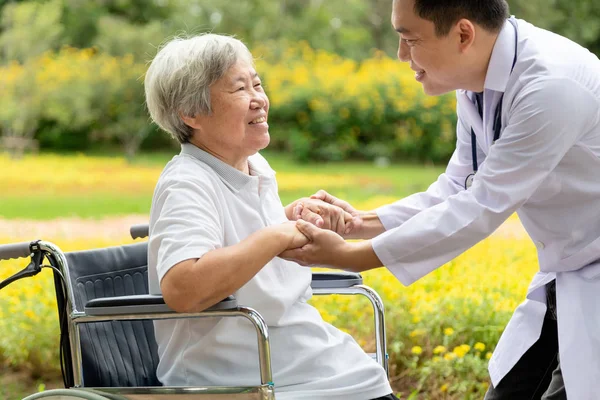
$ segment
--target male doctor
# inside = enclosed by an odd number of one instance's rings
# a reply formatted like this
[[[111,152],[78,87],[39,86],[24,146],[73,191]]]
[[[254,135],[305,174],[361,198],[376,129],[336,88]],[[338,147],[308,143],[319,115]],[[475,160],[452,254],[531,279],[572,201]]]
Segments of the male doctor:
[[[357,211],[349,204],[322,191],[313,196],[353,214],[355,218],[342,237],[369,239],[361,242],[347,242],[334,231],[321,229],[300,219],[297,226],[311,241],[305,246],[281,255],[305,264],[326,264],[336,268],[359,271],[385,266],[406,286],[461,254],[496,230],[515,211],[537,247],[540,269],[532,281],[525,301],[517,308],[499,342],[488,366],[492,383],[485,400],[555,399],[600,400],[600,60],[575,42],[509,17],[506,0],[393,0],[392,25],[399,34],[398,58],[409,64],[428,95],[439,95],[456,89],[458,104],[457,146],[445,172],[425,191],[370,212]],[[297,214],[308,221],[323,216],[307,201]]]

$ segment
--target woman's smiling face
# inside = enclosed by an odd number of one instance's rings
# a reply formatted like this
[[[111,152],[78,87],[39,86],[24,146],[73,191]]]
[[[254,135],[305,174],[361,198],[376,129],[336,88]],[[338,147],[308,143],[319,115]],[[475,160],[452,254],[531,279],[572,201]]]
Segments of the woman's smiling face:
[[[253,66],[248,61],[238,61],[218,80],[210,87],[211,105],[211,113],[207,115],[198,115],[185,121],[196,130],[191,142],[236,168],[240,165],[245,165],[248,157],[267,147],[270,141],[268,121],[269,100],[262,86],[261,81]]]

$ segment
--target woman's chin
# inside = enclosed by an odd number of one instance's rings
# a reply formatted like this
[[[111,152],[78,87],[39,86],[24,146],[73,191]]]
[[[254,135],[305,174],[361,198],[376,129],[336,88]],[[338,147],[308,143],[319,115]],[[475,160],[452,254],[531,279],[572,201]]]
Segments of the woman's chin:
[[[253,138],[252,143],[249,147],[253,152],[253,154],[267,148],[270,142],[270,136],[268,132],[267,132],[259,137],[257,137]]]

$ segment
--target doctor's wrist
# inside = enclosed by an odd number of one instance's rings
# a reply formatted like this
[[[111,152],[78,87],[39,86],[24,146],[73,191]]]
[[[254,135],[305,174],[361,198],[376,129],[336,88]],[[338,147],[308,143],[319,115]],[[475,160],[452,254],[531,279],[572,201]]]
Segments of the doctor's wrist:
[[[349,234],[344,236],[347,239],[371,239],[386,231],[379,217],[375,211],[361,211],[357,213],[356,217],[360,218],[361,222],[359,227],[355,230],[354,230]]]
[[[374,251],[370,240],[364,240],[366,241],[354,242],[346,242],[346,247],[342,253],[343,255],[344,265],[343,269],[354,272],[361,272],[372,269],[378,268],[382,266],[381,262]]]

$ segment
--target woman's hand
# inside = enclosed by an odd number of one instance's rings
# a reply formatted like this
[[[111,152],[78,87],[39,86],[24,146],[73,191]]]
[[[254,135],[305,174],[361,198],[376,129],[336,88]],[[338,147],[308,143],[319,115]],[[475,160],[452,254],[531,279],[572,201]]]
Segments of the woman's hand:
[[[295,223],[299,231],[302,232],[304,237],[308,237],[307,244],[295,249],[290,248],[282,253],[280,257],[293,261],[305,266],[309,265],[318,264],[333,266],[336,264],[337,255],[343,255],[345,248],[348,244],[340,235],[330,230],[321,229],[302,219]]]
[[[289,213],[288,218],[293,221],[301,219],[310,223],[320,228],[334,231],[340,235],[344,235],[352,231],[355,226],[360,224],[360,218],[356,218],[337,205],[331,204],[320,199],[312,198],[302,198],[291,204],[287,207],[291,210]]]
[[[307,244],[309,240],[306,236],[297,229],[295,222],[287,222],[277,225],[273,225],[268,228],[274,231],[281,237],[283,244],[285,244],[286,248],[285,250],[294,249],[301,247]]]
[[[385,231],[385,229],[379,218],[376,211],[358,211],[346,201],[339,199],[323,190],[320,190],[309,198],[322,201],[343,210],[352,216],[352,221],[346,224],[346,229],[342,236],[346,239],[371,239]]]

